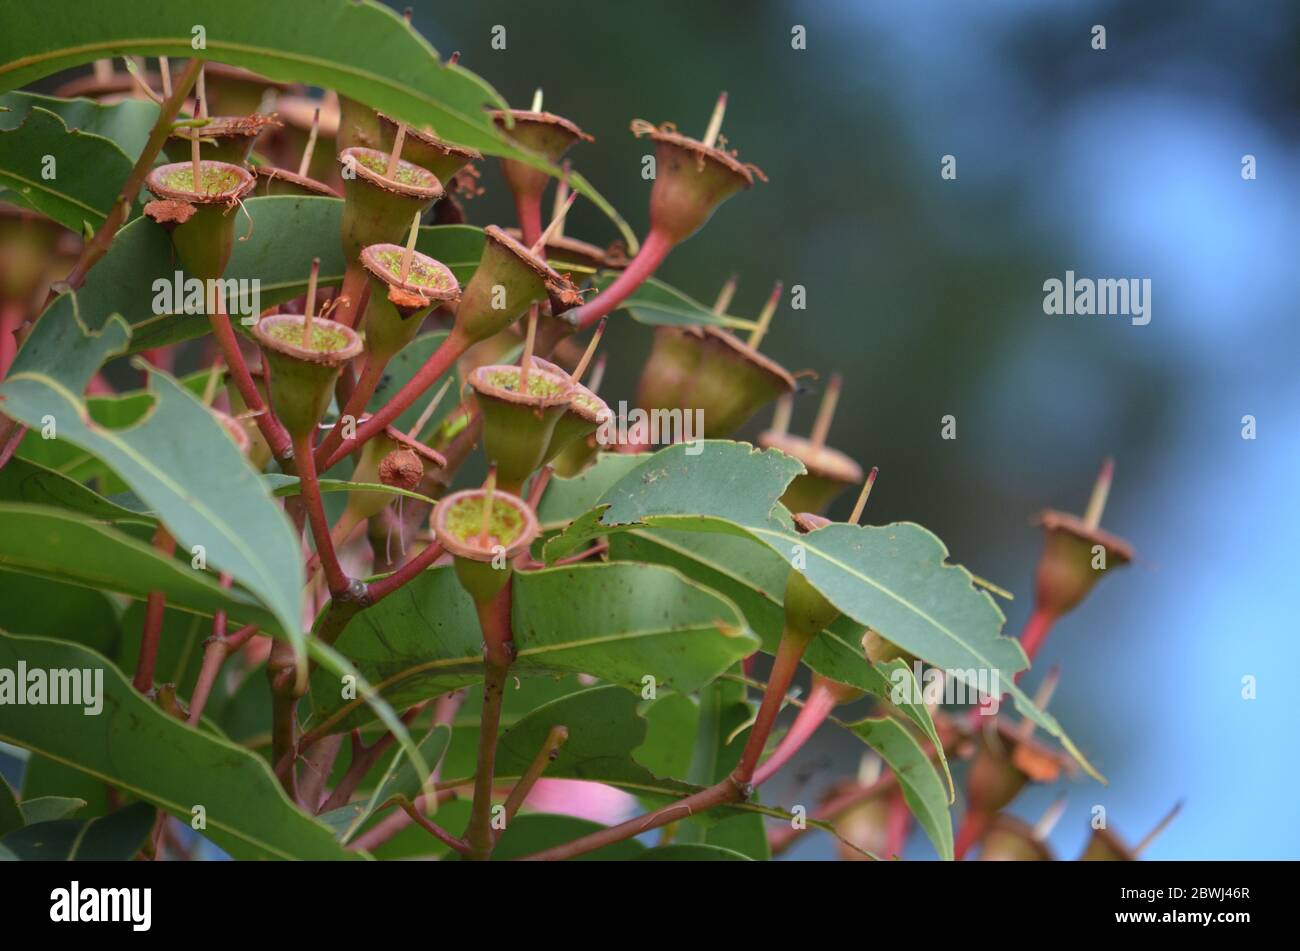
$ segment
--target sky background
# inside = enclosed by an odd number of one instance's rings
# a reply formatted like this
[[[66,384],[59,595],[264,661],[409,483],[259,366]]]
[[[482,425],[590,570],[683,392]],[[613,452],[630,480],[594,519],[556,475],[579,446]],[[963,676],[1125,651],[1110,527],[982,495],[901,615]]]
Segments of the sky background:
[[[1184,813],[1146,853],[1146,858],[1300,858],[1292,737],[1300,723],[1286,686],[1296,663],[1296,492],[1300,446],[1296,251],[1300,182],[1300,7],[1282,2],[998,3],[583,3],[552,0],[545,7],[481,0],[472,4],[416,4],[415,25],[444,53],[454,50],[519,108],[542,85],[547,108],[574,119],[598,141],[570,152],[575,165],[644,233],[647,190],[629,120],[671,121],[699,136],[720,89],[731,96],[723,134],[771,180],[732,200],[660,269],[663,279],[706,301],[732,271],[742,279],[733,312],[755,315],[775,279],[807,288],[807,311],[781,310],[763,348],[792,369],[840,370],[847,383],[830,441],[881,474],[867,513],[870,521],[917,520],[945,539],[955,559],[1015,592],[1006,630],[1016,634],[1028,614],[1040,537],[1028,519],[1045,506],[1081,512],[1101,458],[1114,454],[1118,473],[1103,525],[1136,545],[1138,563],[1108,578],[1056,629],[1025,682],[1032,689],[1052,664],[1062,669],[1052,709],[1111,785],[1076,781],[1051,843],[1064,858],[1081,851],[1093,805],[1105,805],[1113,831],[1135,842],[1180,798]],[[1042,284],[1071,270],[1085,277],[1150,278],[1152,322],[1044,315]],[[626,321],[611,336],[606,398],[630,398],[650,333]],[[801,762],[813,788],[856,767],[858,741],[829,733]],[[487,194],[470,207],[476,222],[511,218],[500,174],[486,168]],[[597,211],[578,203],[567,231],[601,244],[616,236]],[[1036,819],[1055,793],[1031,789],[1011,811]],[[796,431],[811,424],[818,383],[797,406]],[[793,856],[829,855],[827,838],[810,835]],[[957,417],[958,439],[939,438],[944,414]],[[807,27],[807,50],[790,49],[793,25]],[[939,177],[944,154],[956,156],[957,180]],[[492,26],[506,26],[506,50],[491,50]],[[1242,155],[1256,156],[1257,180],[1242,179]],[[1106,26],[1106,50],[1091,49],[1093,24]],[[1241,699],[1244,675],[1257,677],[1257,700]],[[1257,418],[1258,439],[1240,438],[1245,414]],[[914,835],[908,856],[929,855],[923,836]]]

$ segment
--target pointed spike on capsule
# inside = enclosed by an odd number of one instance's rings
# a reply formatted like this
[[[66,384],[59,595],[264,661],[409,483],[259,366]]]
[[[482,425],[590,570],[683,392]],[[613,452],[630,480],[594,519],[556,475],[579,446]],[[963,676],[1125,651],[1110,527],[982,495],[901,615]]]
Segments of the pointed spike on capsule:
[[[1046,809],[1033,828],[1033,838],[1039,842],[1044,842],[1048,839],[1064,813],[1068,798],[1066,794],[1062,793]]]
[[[415,246],[418,238],[420,224],[421,212],[417,210],[414,214],[401,262],[399,277],[400,283],[406,283],[413,258]]]
[[[1045,712],[1059,683],[1060,673],[1060,666],[1053,666],[1044,678],[1033,698],[1034,707]],[[1025,717],[1018,725],[1017,731],[1020,740],[1027,740],[1031,738],[1035,729],[1034,721]]]
[[[874,786],[881,778],[883,774],[884,764],[880,756],[872,752],[865,752],[861,757],[857,774],[858,785],[865,787]]]
[[[1114,458],[1107,457],[1103,462],[1091,494],[1084,518],[1085,524],[1091,529],[1098,529],[1106,505],[1114,474]]]
[[[1134,856],[1138,857],[1172,822],[1182,810],[1184,803],[1181,799],[1173,807],[1160,821],[1132,850]]]
[[[570,376],[571,382],[576,383],[580,382],[583,375],[594,356],[607,324],[607,318],[602,318],[599,323],[581,359]]]
[[[858,524],[879,472],[878,467],[872,467],[866,479],[856,502],[849,521],[852,524]]]
[[[832,423],[839,398],[842,385],[842,379],[839,373],[834,373],[831,377],[822,398],[809,440],[815,448],[821,448],[825,443]]]
[[[407,6],[403,12],[403,20],[409,25],[411,24],[413,15],[413,7]]]
[[[399,163],[401,159],[401,154],[406,134],[406,124],[399,121],[393,147],[388,159],[384,177],[391,179],[395,174]]]
[[[546,246],[562,227],[565,217],[578,196],[576,192],[569,195],[550,223],[530,249],[532,254],[541,256]]]
[[[768,330],[779,303],[783,288],[783,282],[777,280],[759,316],[756,327],[752,330],[747,344],[753,349],[758,349]]]
[[[598,393],[604,377],[607,364],[606,355],[602,354],[595,361],[592,370],[592,375],[586,387],[594,393]]]
[[[542,111],[543,101],[543,89],[539,86],[535,91],[532,99],[530,112],[539,113]]]
[[[492,464],[489,469],[483,488],[483,511],[481,521],[479,543],[486,548],[490,538],[491,517],[494,506],[494,496],[497,478],[496,465]]]
[[[197,102],[196,106],[197,116],[205,119],[209,117],[209,113],[208,98],[206,94],[205,75],[205,67],[200,67],[196,81],[196,96]]]
[[[299,163],[298,176],[305,176],[313,156],[319,132],[320,108],[315,108],[309,136]]]
[[[738,274],[732,273],[723,285],[718,294],[712,309],[715,315],[724,315],[730,306],[735,294],[738,283]]]
[[[540,309],[540,305],[535,303],[529,309],[528,319],[524,349],[521,358],[518,383],[519,393],[528,394],[528,378],[532,366],[536,337],[536,333]]]
[[[165,56],[158,57],[161,82],[164,98],[169,99],[172,95],[172,85],[169,58]]]
[[[771,428],[777,435],[785,435],[788,431],[793,409],[793,393],[785,393],[777,400]]]
[[[727,105],[727,93],[723,90],[718,98],[702,143],[707,147],[713,148],[720,133]]]
[[[447,61],[447,65],[456,65],[459,61],[461,53],[458,49],[450,55]]]
[[[320,257],[313,259],[307,290],[304,321],[302,335],[302,347],[310,349],[311,329],[314,315],[320,264]]]
[[[571,166],[567,158],[562,164],[562,174],[557,184],[552,214],[552,218],[561,218],[561,224],[553,237],[562,237],[564,232],[563,221],[561,213],[570,195],[570,190],[568,182]]]
[[[420,435],[448,390],[452,382],[452,378],[448,377],[430,401],[407,434],[411,439],[419,441]]]
[[[114,71],[111,59],[96,59],[93,64],[93,74],[96,81],[101,84],[107,84],[112,80]]]

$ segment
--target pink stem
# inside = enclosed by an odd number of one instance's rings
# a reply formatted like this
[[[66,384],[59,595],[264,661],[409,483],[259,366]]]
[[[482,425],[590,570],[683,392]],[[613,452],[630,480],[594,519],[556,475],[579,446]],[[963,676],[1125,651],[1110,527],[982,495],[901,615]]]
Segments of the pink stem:
[[[613,283],[589,302],[576,309],[574,317],[580,330],[589,328],[615,309],[655,272],[675,244],[659,231],[653,230],[648,234],[637,255]]]
[[[336,423],[316,450],[315,459],[318,466],[331,457],[343,441],[343,419],[349,416],[355,421],[359,418],[381,380],[388,361],[367,353],[360,377]]]
[[[358,427],[350,447],[341,445],[319,467],[320,471],[327,471],[355,448],[379,433],[425,393],[438,379],[442,377],[465,351],[471,343],[453,329],[426,362],[388,402]]]
[[[816,683],[790,729],[784,736],[772,754],[755,772],[753,783],[756,787],[762,784],[779,770],[799,751],[831,713],[838,701],[824,683]]]

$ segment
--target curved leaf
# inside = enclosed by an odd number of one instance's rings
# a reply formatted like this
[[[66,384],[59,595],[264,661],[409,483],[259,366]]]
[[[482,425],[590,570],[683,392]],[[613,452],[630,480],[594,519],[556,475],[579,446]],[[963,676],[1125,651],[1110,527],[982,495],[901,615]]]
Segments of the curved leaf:
[[[40,426],[44,417],[54,417],[59,437],[80,446],[106,462],[159,517],[184,551],[202,545],[208,565],[229,575],[263,601],[302,658],[304,638],[299,619],[303,571],[294,529],[210,410],[164,372],[150,370],[155,402],[151,411],[129,429],[110,429],[93,422],[79,396],[44,374],[22,372],[9,377],[0,388],[6,414],[30,426]]]
[[[86,716],[81,705],[9,705],[0,723],[0,739],[77,769],[169,812],[188,824],[195,806],[203,806],[207,828],[204,834],[236,859],[336,859],[350,857],[333,840],[328,829],[297,809],[284,795],[267,764],[254,754],[213,734],[196,730],[165,714],[135,691],[123,674],[104,657],[79,646],[45,639],[0,635],[0,667],[15,668],[20,659],[30,668],[103,671],[103,710],[98,716]]]
[[[132,55],[184,58],[195,56],[243,67],[273,79],[324,87],[417,126],[429,126],[442,138],[494,155],[513,157],[560,176],[560,170],[512,144],[496,129],[485,107],[506,108],[506,103],[488,83],[459,65],[442,63],[433,47],[394,11],[372,0],[297,0],[293,3],[267,3],[262,0],[224,0],[219,5],[193,0],[134,0],[127,16],[114,4],[88,4],[74,0],[46,0],[38,16],[9,16],[0,37],[0,91],[15,89],[52,73],[105,57]],[[632,247],[636,239],[606,200],[579,174],[568,176],[571,187],[591,200],[618,225]]]
[[[809,583],[850,619],[874,630],[912,654],[946,670],[975,689],[980,671],[995,673],[1002,689],[1011,694],[1020,713],[1060,740],[1088,773],[1104,783],[1052,716],[1038,709],[1014,683],[1014,673],[1028,666],[1019,642],[1000,634],[1004,616],[987,592],[975,589],[967,569],[946,562],[948,551],[937,537],[915,523],[862,526],[835,523],[808,534],[798,534],[779,500],[789,482],[804,469],[801,463],[774,450],[758,451],[743,443],[709,439],[702,447],[677,444],[653,455],[608,490],[598,506],[545,546],[547,562],[579,549],[596,536],[645,527],[717,533],[747,538],[765,545],[792,566],[799,565]]]
[[[213,575],[191,569],[188,563],[165,557],[147,543],[126,536],[107,525],[73,512],[41,506],[0,502],[0,568],[98,590],[115,592],[142,600],[152,591],[162,591],[170,607],[206,616],[223,609],[234,622],[256,624],[268,633],[279,633],[277,618],[241,590],[222,587]]]
[[[516,658],[511,672],[521,676],[571,672],[588,673],[641,691],[644,677],[653,677],[658,688],[691,689],[708,682],[759,645],[732,604],[664,567],[620,564],[590,564],[515,574],[512,609]],[[398,709],[482,679],[482,637],[471,601],[448,566],[427,571],[347,624],[335,647]],[[311,682],[316,729],[342,730],[357,725],[363,698],[343,699],[336,678],[318,673]]]
[[[33,106],[18,127],[7,130],[0,126],[0,199],[9,201],[43,214],[79,234],[95,229],[104,222],[133,163],[112,140],[94,134],[68,129],[61,117],[43,108]]]
[[[0,110],[8,108],[10,112],[0,112],[0,131],[15,128],[33,107],[39,107],[60,116],[69,130],[79,130],[109,139],[133,162],[138,158],[144,147],[160,112],[158,105],[148,99],[129,98],[107,105],[84,98],[68,99],[15,90],[0,95]]]
[[[897,778],[908,805],[943,860],[952,861],[954,845],[947,790],[930,758],[910,733],[897,722],[888,718],[869,718],[848,726],[890,766]]]

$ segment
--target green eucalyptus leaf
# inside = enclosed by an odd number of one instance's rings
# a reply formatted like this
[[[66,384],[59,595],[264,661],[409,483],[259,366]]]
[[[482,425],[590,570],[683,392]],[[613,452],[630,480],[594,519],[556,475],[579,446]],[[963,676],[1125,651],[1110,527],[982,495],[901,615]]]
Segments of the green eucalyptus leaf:
[[[489,84],[460,65],[441,62],[436,50],[393,10],[373,0],[298,0],[294,3],[266,3],[261,0],[225,0],[217,5],[196,0],[135,0],[126,16],[113,4],[87,4],[73,0],[46,0],[39,16],[10,17],[0,38],[0,91],[15,89],[53,73],[101,58],[121,55],[193,57],[244,67],[272,79],[324,87],[418,127],[428,126],[444,139],[493,155],[516,158],[559,177],[561,170],[512,144],[498,131],[485,107],[505,108],[506,103]],[[606,200],[578,173],[569,174],[570,187],[588,198],[618,225],[632,247],[636,239]]]
[[[659,566],[589,564],[514,574],[512,608],[516,659],[511,673],[525,677],[572,672],[589,673],[640,691],[650,676],[658,689],[695,689],[756,649],[758,643],[730,602]],[[399,709],[482,679],[481,634],[472,603],[449,566],[426,571],[375,606],[355,616],[336,642],[336,648]],[[313,679],[314,728],[337,731],[355,726],[364,699],[342,699],[337,680],[318,674]]]
[[[68,128],[60,116],[41,107],[32,107],[19,126],[9,129],[0,126],[0,199],[25,207],[51,218],[79,235],[102,225],[115,202],[122,184],[131,172],[132,162],[114,142],[101,136]]]
[[[790,565],[772,550],[742,537],[665,529],[643,529],[619,533],[610,538],[610,559],[664,564],[735,601],[752,629],[762,638],[764,651],[775,654],[785,621],[781,600]],[[811,669],[832,680],[852,686],[896,707],[922,730],[937,750],[951,791],[951,777],[932,716],[922,699],[913,674],[903,660],[872,665],[861,646],[865,627],[842,615],[807,647],[802,661]],[[894,690],[896,682],[912,689]]]
[[[789,482],[804,470],[801,463],[774,450],[758,451],[743,443],[709,439],[700,446],[673,445],[654,454],[607,491],[596,508],[575,520],[566,532],[547,543],[544,557],[549,562],[580,549],[597,536],[649,527],[732,535],[758,542],[804,572],[805,579],[850,619],[874,630],[908,652],[946,670],[971,687],[979,687],[979,672],[995,673],[1002,689],[1010,693],[1020,713],[1056,737],[1093,778],[1103,781],[1052,716],[1038,709],[1014,682],[1014,674],[1028,665],[1020,643],[1001,634],[1004,616],[988,593],[975,587],[966,568],[948,563],[946,547],[931,533],[915,523],[863,526],[834,523],[807,534],[797,534],[790,515],[778,502]]]
[[[194,729],[169,716],[134,690],[125,676],[107,659],[80,646],[44,639],[0,635],[0,667],[14,668],[21,658],[29,668],[103,671],[103,710],[98,716],[86,716],[79,705],[10,706],[0,723],[0,739],[72,767],[165,810],[188,825],[195,805],[205,808],[206,836],[235,858],[283,858],[322,859],[347,857],[326,828],[301,812],[286,798],[266,763],[249,751],[209,733]]]
[[[97,135],[110,140],[133,162],[140,156],[160,113],[159,105],[147,99],[129,98],[108,105],[84,98],[62,98],[21,91],[0,94],[0,131],[7,131],[17,127],[34,106],[58,115],[69,129]]]
[[[278,621],[265,607],[240,590],[222,587],[212,574],[191,569],[188,563],[165,557],[146,542],[133,539],[100,522],[64,510],[0,502],[0,569],[104,591],[112,591],[144,601],[152,590],[163,593],[172,608],[208,616],[219,610],[227,611],[233,623],[254,623],[270,634],[277,631]]]
[[[882,757],[897,777],[908,806],[926,833],[942,859],[952,860],[954,847],[949,802],[948,790],[930,758],[909,731],[896,721],[888,718],[868,718],[847,727]]]
[[[147,841],[155,820],[155,809],[147,803],[136,802],[106,815],[83,822],[65,819],[35,822],[5,836],[0,843],[23,861],[128,861],[138,854]]]
[[[754,321],[714,313],[711,308],[652,276],[642,284],[619,305],[619,309],[627,310],[636,321],[653,326],[677,326],[710,325],[739,329],[751,329],[756,326]],[[604,271],[599,274],[594,283],[602,291],[616,280],[620,272]]]
[[[54,796],[45,796],[26,800],[20,804],[23,816],[27,824],[65,819],[86,806],[86,800],[78,798]]]
[[[264,485],[209,409],[166,374],[155,370],[150,372],[155,402],[150,412],[129,429],[109,429],[92,421],[81,398],[54,379],[41,373],[23,372],[10,376],[0,388],[6,414],[31,426],[40,426],[43,418],[54,417],[59,436],[102,458],[161,519],[184,552],[202,545],[208,565],[229,575],[265,603],[301,657],[305,638],[298,619],[303,573],[295,531]]]
[[[13,458],[0,472],[0,500],[58,507],[109,522],[129,521],[153,524],[154,520],[138,512],[122,506],[100,495],[78,481],[56,470],[23,458]]]

